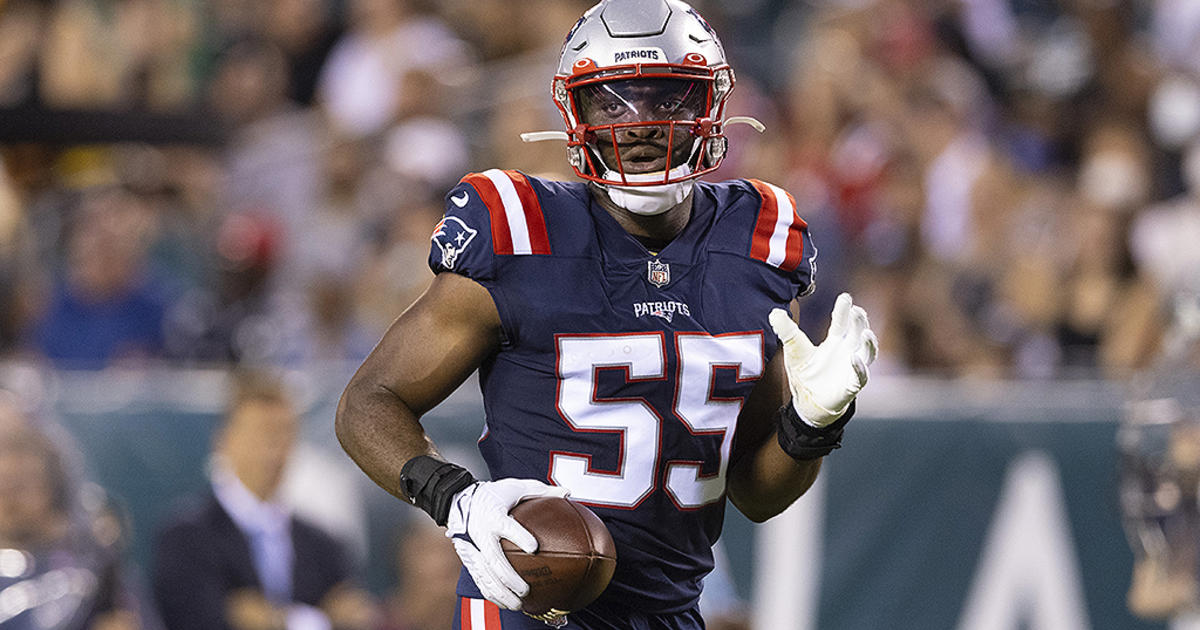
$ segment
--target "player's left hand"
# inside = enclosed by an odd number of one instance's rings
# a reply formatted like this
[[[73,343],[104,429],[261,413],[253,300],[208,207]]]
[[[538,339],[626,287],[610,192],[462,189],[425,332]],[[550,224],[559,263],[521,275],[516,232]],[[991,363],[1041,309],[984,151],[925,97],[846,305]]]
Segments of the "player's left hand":
[[[456,551],[484,597],[502,607],[511,610],[520,610],[523,597],[528,594],[529,587],[512,566],[505,555],[500,543],[501,538],[508,539],[527,553],[535,553],[538,545],[533,535],[509,515],[509,511],[523,499],[541,496],[566,497],[569,493],[565,488],[549,485],[533,479],[506,478],[494,481],[475,482],[455,495],[447,520],[447,536],[451,538]]]
[[[866,313],[861,307],[853,305],[851,295],[843,292],[836,301],[828,334],[823,342],[815,346],[783,309],[773,309],[769,315],[769,322],[783,345],[784,359],[794,407],[804,422],[818,429],[828,426],[842,416],[869,378],[868,367],[876,358],[878,342],[875,334],[871,331]]]

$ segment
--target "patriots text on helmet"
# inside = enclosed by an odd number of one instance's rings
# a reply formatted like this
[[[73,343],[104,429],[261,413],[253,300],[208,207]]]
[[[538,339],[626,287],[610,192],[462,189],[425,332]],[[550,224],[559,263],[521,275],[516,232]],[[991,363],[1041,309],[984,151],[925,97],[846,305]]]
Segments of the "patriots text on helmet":
[[[617,64],[629,62],[644,61],[659,61],[665,59],[663,54],[658,48],[640,48],[637,49],[618,51],[614,53],[614,63]]]

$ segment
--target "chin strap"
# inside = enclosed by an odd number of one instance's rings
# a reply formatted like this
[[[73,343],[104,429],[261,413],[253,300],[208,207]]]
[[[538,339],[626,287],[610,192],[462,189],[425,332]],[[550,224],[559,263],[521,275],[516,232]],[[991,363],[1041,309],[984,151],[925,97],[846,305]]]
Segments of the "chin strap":
[[[521,133],[520,136],[523,142],[532,143],[546,141],[569,141],[570,137],[568,133],[563,131],[537,131]],[[748,125],[755,129],[759,134],[765,132],[765,125],[753,117],[747,116],[734,116],[726,119],[721,123],[723,127],[731,125],[742,124]]]

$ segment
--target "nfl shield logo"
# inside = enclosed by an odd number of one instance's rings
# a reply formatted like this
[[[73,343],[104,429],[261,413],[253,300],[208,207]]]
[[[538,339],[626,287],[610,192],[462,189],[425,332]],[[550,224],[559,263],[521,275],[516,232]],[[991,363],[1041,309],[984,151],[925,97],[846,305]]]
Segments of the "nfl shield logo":
[[[648,278],[649,282],[660,288],[669,283],[670,279],[670,274],[669,265],[656,259],[653,259],[648,262]]]

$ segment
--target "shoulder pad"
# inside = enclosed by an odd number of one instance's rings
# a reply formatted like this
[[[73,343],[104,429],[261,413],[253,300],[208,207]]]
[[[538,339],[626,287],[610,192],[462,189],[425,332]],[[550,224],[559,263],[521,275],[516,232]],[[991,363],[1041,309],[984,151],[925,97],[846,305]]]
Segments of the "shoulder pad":
[[[467,184],[473,189],[485,205],[489,213],[494,253],[500,255],[550,254],[551,250],[545,220],[538,197],[529,179],[522,173],[512,170],[491,169],[480,173],[472,173],[463,178],[456,190],[461,196],[465,191],[460,184]],[[458,205],[460,197],[450,195],[449,200]],[[469,199],[463,199],[462,204],[468,203]]]
[[[791,194],[779,187],[759,180],[747,179],[748,183],[757,191],[760,201],[749,253],[750,257],[786,271],[795,271],[805,264],[811,265],[811,256],[805,256],[805,250],[812,246],[807,242],[807,223],[797,214],[795,201]]]

